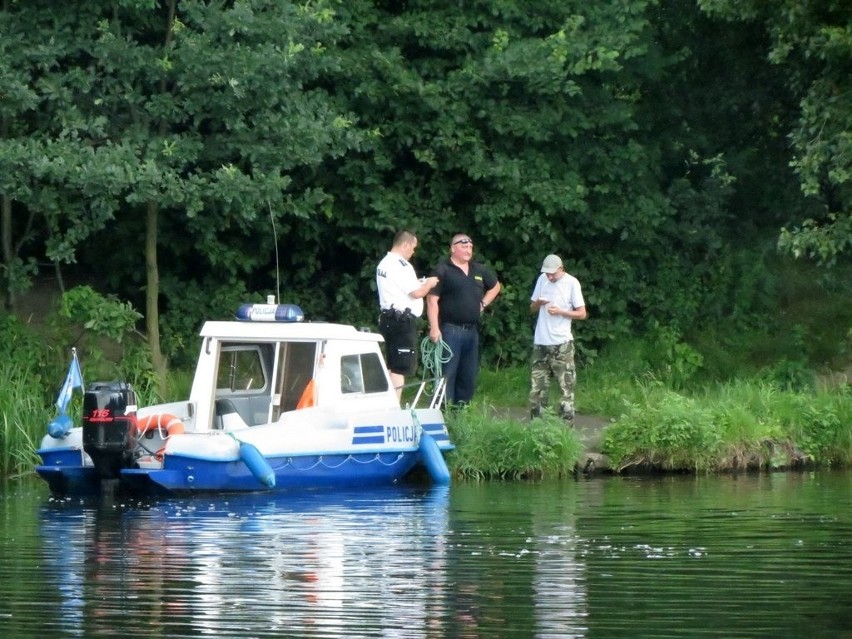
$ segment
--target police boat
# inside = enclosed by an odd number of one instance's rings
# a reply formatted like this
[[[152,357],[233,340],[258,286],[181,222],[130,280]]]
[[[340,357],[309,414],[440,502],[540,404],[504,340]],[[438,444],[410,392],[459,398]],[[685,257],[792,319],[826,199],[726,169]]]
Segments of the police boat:
[[[138,406],[133,386],[123,381],[94,382],[83,388],[82,423],[79,427],[64,413],[51,422],[37,452],[42,462],[35,469],[56,495],[123,491],[145,495],[278,491],[387,485],[425,474],[438,486],[451,483],[444,455],[453,449],[443,414],[443,383],[429,379],[421,385],[411,405],[403,407],[392,384],[380,346],[383,337],[348,325],[305,321],[300,307],[268,300],[266,304],[241,305],[233,321],[207,321],[200,332],[201,342],[192,386],[188,400],[149,406]],[[75,375],[71,370],[62,391],[67,394],[83,382],[74,355]]]

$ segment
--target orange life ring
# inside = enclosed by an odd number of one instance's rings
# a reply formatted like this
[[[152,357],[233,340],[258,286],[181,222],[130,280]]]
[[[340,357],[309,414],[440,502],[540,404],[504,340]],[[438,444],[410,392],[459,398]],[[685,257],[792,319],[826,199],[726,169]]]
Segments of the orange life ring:
[[[185,429],[183,422],[173,414],[163,413],[150,415],[137,419],[137,436],[141,437],[150,429],[156,428],[159,431],[161,438],[165,439],[173,435],[184,433]],[[166,435],[162,435],[165,431]]]

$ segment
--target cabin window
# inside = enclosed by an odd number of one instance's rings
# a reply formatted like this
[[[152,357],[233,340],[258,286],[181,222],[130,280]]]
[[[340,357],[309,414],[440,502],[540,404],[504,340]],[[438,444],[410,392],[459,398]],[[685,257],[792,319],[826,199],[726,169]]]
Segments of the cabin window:
[[[273,354],[273,345],[262,343],[224,343],[220,351],[216,382],[216,407],[214,429],[223,427],[224,414],[236,413],[245,424],[250,426],[266,422],[269,408],[271,384],[269,380],[272,368]]]
[[[346,355],[341,358],[341,390],[343,394],[354,393],[371,393],[384,392],[388,390],[388,383],[384,367],[377,353],[367,353],[356,355]]]
[[[373,353],[361,355],[361,362],[364,380],[365,392],[369,393],[384,392],[388,390],[388,382],[384,366],[378,354]]]
[[[280,377],[279,390],[281,397],[280,411],[289,411],[295,409],[306,387],[313,377],[316,358],[317,344],[313,342],[291,342],[281,344],[279,364]],[[277,419],[277,413],[272,416]]]
[[[343,394],[364,392],[363,379],[361,374],[360,355],[346,355],[341,358],[341,390]]]
[[[241,345],[237,346],[224,346],[221,353],[217,377],[217,389],[236,393],[257,392],[267,387],[266,370],[263,364],[261,349],[258,345]]]

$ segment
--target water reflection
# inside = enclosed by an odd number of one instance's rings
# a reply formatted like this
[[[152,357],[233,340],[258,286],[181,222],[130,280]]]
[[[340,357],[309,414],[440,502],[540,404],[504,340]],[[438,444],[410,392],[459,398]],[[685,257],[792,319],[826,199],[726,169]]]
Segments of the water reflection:
[[[450,580],[454,585],[454,614],[446,621],[445,636],[458,637],[587,637],[587,595],[584,563],[577,557],[578,535],[576,528],[576,512],[580,491],[574,482],[544,485],[510,484],[467,486],[453,493],[449,561]]]
[[[534,518],[534,537],[536,544],[533,584],[535,607],[535,625],[538,637],[585,637],[588,629],[588,594],[586,590],[586,573],[584,561],[577,555],[582,546],[576,527],[576,501],[563,493],[557,496],[556,507],[549,506],[548,511],[558,513],[555,518],[550,514]]]
[[[0,490],[0,625],[9,637],[360,637],[564,637],[568,638],[729,636],[741,638],[850,636],[852,575],[852,472],[708,477],[614,478],[574,482],[457,484],[441,490],[402,488],[364,493],[127,502],[52,501],[34,489]]]
[[[85,504],[54,501],[41,509],[45,556],[60,596],[62,617],[75,636],[114,636],[117,628],[146,635],[189,636],[347,636],[352,628],[389,636],[416,636],[434,618],[444,617],[445,537],[447,525],[448,488],[426,491],[399,490],[352,494],[314,494],[295,498],[245,497],[223,500],[167,501],[149,504]]]

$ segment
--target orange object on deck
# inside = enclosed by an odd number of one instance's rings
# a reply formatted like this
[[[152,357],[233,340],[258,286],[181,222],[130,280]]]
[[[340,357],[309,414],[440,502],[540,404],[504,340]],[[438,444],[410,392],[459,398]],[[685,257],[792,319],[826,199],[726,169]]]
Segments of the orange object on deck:
[[[314,379],[311,379],[306,386],[296,406],[296,409],[300,409],[314,406],[316,402],[315,393],[315,383]]]
[[[173,414],[163,413],[151,415],[137,419],[137,428],[138,436],[142,436],[150,429],[156,428],[164,439],[163,433],[165,432],[167,436],[184,433],[185,429],[183,422]]]

